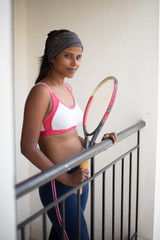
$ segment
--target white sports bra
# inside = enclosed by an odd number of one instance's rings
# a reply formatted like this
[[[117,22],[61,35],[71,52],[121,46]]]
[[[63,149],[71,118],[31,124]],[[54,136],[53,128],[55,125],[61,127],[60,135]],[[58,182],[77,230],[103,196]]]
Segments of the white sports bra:
[[[40,134],[40,136],[52,135],[59,134],[66,132],[77,127],[77,126],[82,120],[83,115],[81,110],[77,104],[75,99],[69,87],[65,82],[65,84],[67,88],[73,97],[74,103],[73,107],[69,107],[60,101],[58,98],[49,87],[49,86],[44,83],[37,83],[45,86],[49,89],[51,96],[53,105],[51,113],[43,120],[41,129]]]

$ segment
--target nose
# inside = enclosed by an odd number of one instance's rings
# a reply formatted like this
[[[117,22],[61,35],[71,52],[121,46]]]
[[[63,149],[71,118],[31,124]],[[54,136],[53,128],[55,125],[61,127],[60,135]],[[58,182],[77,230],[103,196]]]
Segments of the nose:
[[[76,58],[72,58],[71,66],[72,64],[72,66],[76,66],[77,62]]]
[[[71,62],[71,66],[76,67],[78,68],[80,64],[79,58],[78,60],[76,57],[73,57]]]

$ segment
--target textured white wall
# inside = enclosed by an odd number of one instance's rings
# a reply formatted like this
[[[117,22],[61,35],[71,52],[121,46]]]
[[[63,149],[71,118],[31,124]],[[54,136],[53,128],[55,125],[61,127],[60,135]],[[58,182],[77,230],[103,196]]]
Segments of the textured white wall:
[[[159,77],[158,80],[158,112],[157,129],[157,151],[156,171],[156,176],[155,193],[155,200],[154,217],[154,229],[153,240],[159,240],[160,232],[160,203],[159,205],[160,201],[160,146],[159,148],[160,144],[160,63],[159,61],[158,68]],[[159,27],[159,40],[160,38],[160,25]],[[160,47],[159,49],[159,57],[160,55]],[[159,6],[159,13],[160,11],[160,4]],[[160,17],[159,15],[159,19],[160,21]],[[160,42],[159,43],[160,45]]]
[[[28,161],[22,155],[20,149],[20,142],[22,126],[24,107],[25,102],[28,92],[28,81],[27,74],[28,76],[27,65],[27,17],[26,0],[15,0],[14,3],[14,61],[14,79],[15,101],[15,137],[16,135],[15,141],[16,146],[15,150],[16,154],[16,183],[18,183],[25,179],[29,178],[29,165]],[[28,195],[22,198],[17,200],[17,223],[18,223],[30,215],[30,199]],[[29,236],[29,228],[27,225],[26,237]]]
[[[0,55],[1,53],[0,62],[1,90],[0,95],[0,105],[1,113],[0,124],[1,128],[0,133],[0,156],[1,160],[0,175],[0,187],[1,191],[0,210],[0,239],[11,240],[11,239],[15,240],[16,236],[15,211],[15,204],[14,185],[15,181],[14,168],[15,161],[14,142],[14,114],[13,91],[13,42],[12,19],[13,15],[12,8],[12,4],[10,0],[2,0],[0,3],[0,24],[1,34]]]
[[[80,37],[84,45],[84,53],[81,67],[76,74],[75,78],[68,81],[72,86],[78,102],[83,110],[89,95],[98,82],[109,75],[115,75],[119,81],[119,85],[118,94],[115,105],[104,131],[120,131],[142,119],[147,122],[147,126],[142,130],[141,139],[140,201],[139,206],[139,234],[145,239],[153,239],[154,202],[155,184],[156,154],[157,118],[158,84],[158,0],[137,0],[133,1],[129,0],[103,0],[99,1],[95,0],[84,0],[80,1],[50,0],[45,1],[41,0],[27,0],[27,65],[28,69],[27,73],[27,77],[29,85],[28,91],[33,85],[38,72],[38,59],[43,53],[45,40],[48,32],[54,29],[66,28],[76,32]],[[30,165],[31,175],[35,174],[38,171]],[[37,200],[32,199],[32,206],[37,208]],[[111,156],[116,153],[111,151]],[[79,130],[82,135],[81,126]]]
[[[27,17],[26,12],[27,14],[26,4],[25,0],[18,0],[14,1],[14,76],[15,98],[15,119],[16,125],[15,123],[16,143],[16,171],[17,169],[16,177],[16,181],[19,182],[23,180],[29,176],[27,171],[26,170],[28,167],[28,161],[25,160],[20,152],[20,141],[22,126],[24,108],[24,104],[28,93],[28,84],[27,79],[28,81],[27,74],[28,76],[27,65],[27,54],[28,56],[27,49]]]

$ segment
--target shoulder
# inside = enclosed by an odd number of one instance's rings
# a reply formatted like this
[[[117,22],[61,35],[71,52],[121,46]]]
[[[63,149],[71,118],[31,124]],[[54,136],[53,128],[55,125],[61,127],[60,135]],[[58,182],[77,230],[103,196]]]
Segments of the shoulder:
[[[26,103],[27,102],[37,102],[35,101],[42,102],[48,102],[50,99],[50,92],[49,90],[45,85],[41,84],[37,84],[33,86],[28,95]]]
[[[46,95],[50,96],[50,89],[47,85],[43,84],[35,84],[30,91],[29,95],[30,94],[33,95],[48,96]]]

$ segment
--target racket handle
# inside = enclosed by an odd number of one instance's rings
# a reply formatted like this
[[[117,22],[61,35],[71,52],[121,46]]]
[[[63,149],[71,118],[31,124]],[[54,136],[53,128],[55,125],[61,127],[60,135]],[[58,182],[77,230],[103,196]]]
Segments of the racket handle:
[[[86,160],[86,161],[80,164],[80,168],[87,169],[88,168],[88,164],[89,160]],[[82,186],[80,189],[80,194],[82,194]]]
[[[86,161],[80,164],[80,168],[87,169],[88,168],[88,164],[89,160],[86,160]]]
[[[82,194],[82,186],[80,189],[80,194]],[[77,190],[76,192],[73,194],[77,194]]]
[[[89,145],[89,140],[87,136],[85,136],[85,149],[88,149]]]
[[[89,160],[86,160],[86,161],[80,164],[80,168],[87,169]],[[82,194],[82,186],[80,189],[80,194]],[[74,193],[77,194],[77,191]]]

